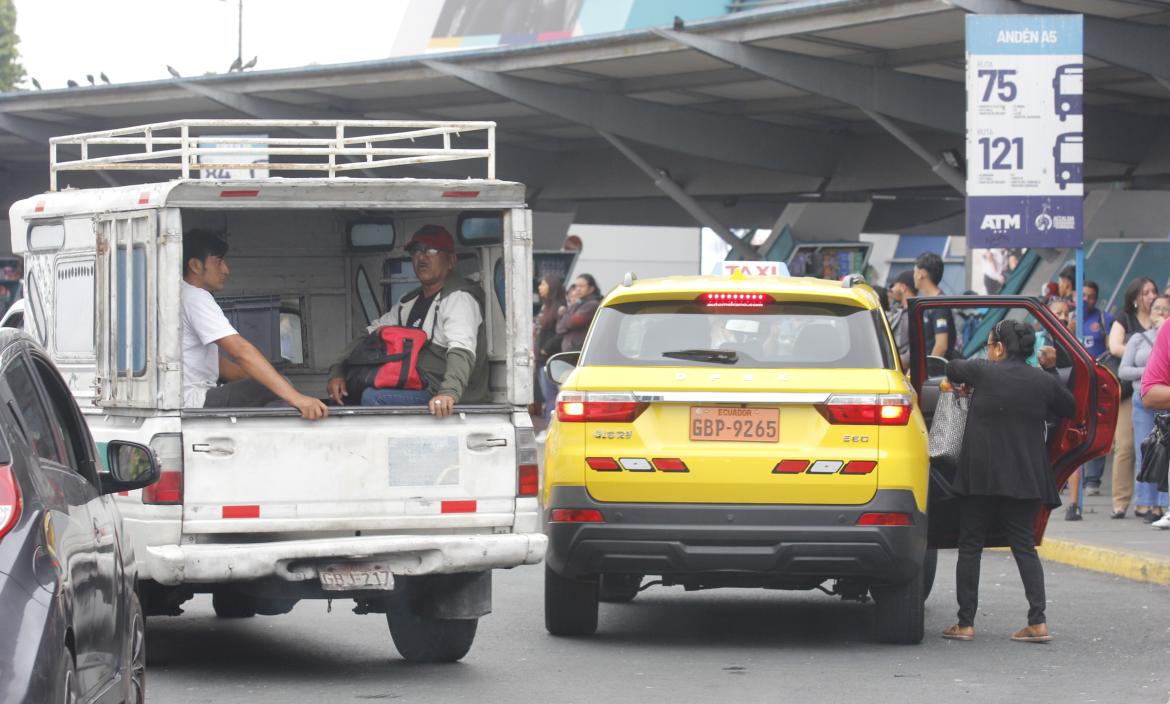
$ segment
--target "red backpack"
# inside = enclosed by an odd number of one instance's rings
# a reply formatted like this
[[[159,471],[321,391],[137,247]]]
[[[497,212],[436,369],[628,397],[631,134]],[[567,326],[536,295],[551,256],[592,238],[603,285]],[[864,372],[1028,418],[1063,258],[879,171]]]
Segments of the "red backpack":
[[[351,398],[358,398],[365,388],[394,388],[419,390],[425,387],[418,370],[419,354],[428,340],[427,334],[420,329],[402,326],[384,326],[369,334],[366,338],[347,358],[346,386]]]

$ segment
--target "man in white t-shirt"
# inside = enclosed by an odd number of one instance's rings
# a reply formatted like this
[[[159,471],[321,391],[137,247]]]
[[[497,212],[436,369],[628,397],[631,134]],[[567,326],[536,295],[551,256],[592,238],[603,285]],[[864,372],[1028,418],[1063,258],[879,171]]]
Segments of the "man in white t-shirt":
[[[185,234],[183,247],[184,275],[181,282],[183,389],[183,406],[197,408],[260,407],[281,399],[297,409],[305,419],[315,420],[329,415],[323,401],[300,393],[269,363],[255,346],[240,335],[229,322],[211,294],[223,288],[230,269],[224,260],[228,247],[227,242],[214,232],[194,230]]]

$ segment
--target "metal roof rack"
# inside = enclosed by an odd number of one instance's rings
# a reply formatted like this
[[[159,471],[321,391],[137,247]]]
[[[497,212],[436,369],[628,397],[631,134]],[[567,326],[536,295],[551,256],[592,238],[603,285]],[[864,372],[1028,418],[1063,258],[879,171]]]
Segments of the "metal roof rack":
[[[490,121],[466,122],[350,120],[272,120],[226,119],[218,120],[181,120],[50,138],[50,190],[56,191],[59,171],[174,171],[186,179],[199,176],[201,169],[266,169],[272,171],[300,171],[323,172],[330,178],[353,172],[396,166],[469,159],[487,159],[487,179],[495,179],[495,123]],[[486,131],[486,147],[456,148],[452,142],[467,133]],[[80,145],[81,159],[59,162],[57,149],[62,145]],[[258,129],[292,132],[295,137],[275,137],[260,133],[248,135]],[[264,159],[229,163],[232,156],[262,156]],[[270,157],[308,157],[289,161],[270,161]],[[94,156],[95,146],[107,154]],[[392,146],[407,140],[411,146]]]

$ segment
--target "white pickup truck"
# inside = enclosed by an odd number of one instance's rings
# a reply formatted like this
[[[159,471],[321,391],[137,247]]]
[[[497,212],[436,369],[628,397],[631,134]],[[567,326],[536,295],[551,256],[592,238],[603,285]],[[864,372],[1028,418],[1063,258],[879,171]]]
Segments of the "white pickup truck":
[[[122,438],[154,447],[163,473],[156,485],[118,497],[138,561],[140,595],[147,614],[180,614],[180,604],[197,593],[209,593],[221,618],[286,613],[300,599],[353,599],[357,613],[386,613],[393,640],[405,659],[417,662],[458,660],[470,649],[479,617],[491,612],[491,570],[539,563],[547,546],[538,521],[536,442],[526,407],[532,396],[531,213],[525,207],[523,185],[494,179],[494,123],[178,121],[53,140],[50,191],[16,202],[10,212],[13,250],[26,258],[26,329],[44,344],[76,395],[99,445]],[[324,398],[327,370],[351,339],[416,284],[404,243],[423,224],[440,224],[457,236],[457,272],[483,286],[488,350],[490,403],[456,406],[453,416],[440,420],[419,407],[334,407],[327,419],[306,422],[291,408],[184,409],[181,404],[182,379],[180,289],[183,231],[207,227],[228,233],[231,275],[219,301],[230,319],[304,393]],[[487,179],[371,178],[371,169],[486,158]],[[57,180],[70,171],[107,170],[124,183],[130,169],[169,169],[180,178],[134,185],[57,190]],[[69,145],[80,145],[81,160],[58,160]]]

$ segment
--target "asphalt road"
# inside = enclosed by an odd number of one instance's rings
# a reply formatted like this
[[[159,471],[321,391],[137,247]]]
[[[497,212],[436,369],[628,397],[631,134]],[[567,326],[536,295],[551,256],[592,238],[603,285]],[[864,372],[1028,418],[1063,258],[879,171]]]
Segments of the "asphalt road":
[[[216,619],[206,596],[188,603],[183,617],[153,617],[148,623],[148,697],[152,704],[302,702],[544,702],[598,704],[669,702],[935,702],[952,697],[971,702],[1167,702],[1170,697],[1170,589],[1048,564],[1049,623],[1056,640],[1047,646],[1012,643],[1007,637],[1025,622],[1026,604],[1013,561],[1003,552],[985,555],[977,639],[969,644],[942,640],[937,634],[954,621],[953,552],[940,555],[938,580],[927,604],[927,637],[920,646],[888,646],[874,642],[872,608],[817,593],[726,590],[686,593],[680,588],[650,588],[628,605],[602,605],[599,632],[594,638],[553,638],[543,630],[542,567],[495,573],[493,614],[481,620],[477,639],[465,661],[452,665],[409,666],[399,659],[381,615],[354,616],[346,602],[336,602],[329,614],[324,602],[302,602],[288,615],[231,621]]]

